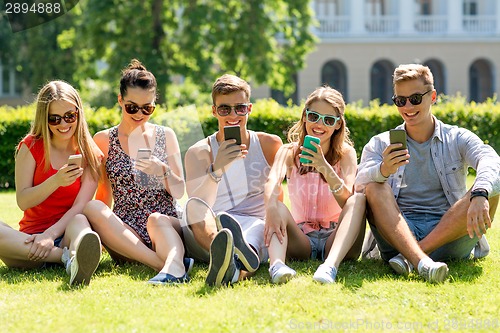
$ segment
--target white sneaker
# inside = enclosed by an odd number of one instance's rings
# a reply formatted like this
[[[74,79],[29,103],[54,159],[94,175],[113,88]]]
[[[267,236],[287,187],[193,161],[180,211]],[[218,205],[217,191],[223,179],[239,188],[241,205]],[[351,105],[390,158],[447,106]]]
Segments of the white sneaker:
[[[474,259],[478,259],[486,257],[489,253],[490,251],[490,247],[485,235],[483,235],[478,241],[474,248],[473,248],[472,252]]]
[[[325,284],[334,283],[336,278],[337,273],[337,269],[333,266],[329,266],[323,263],[317,269],[314,275],[313,276],[313,280]]]
[[[412,272],[413,268],[413,266],[408,261],[402,254],[398,254],[398,255],[390,259],[388,263],[395,272],[400,275],[407,276]]]
[[[101,255],[101,244],[99,236],[94,232],[88,232],[87,234],[83,235],[79,242],[76,246],[75,255],[70,258],[66,263],[66,269],[70,276],[69,284],[72,285],[82,284],[87,285],[90,283],[90,278],[95,271],[100,261]],[[63,249],[63,258],[68,255],[69,251],[65,254]]]
[[[418,268],[419,275],[431,283],[440,283],[444,281],[448,276],[449,271],[447,265],[441,262],[436,262],[429,258],[424,258],[419,261]]]
[[[288,282],[291,279],[295,276],[296,276],[296,271],[292,269],[286,265],[281,263],[277,263],[279,264],[272,265],[269,269],[269,273],[271,277],[271,280],[273,284],[280,284]]]

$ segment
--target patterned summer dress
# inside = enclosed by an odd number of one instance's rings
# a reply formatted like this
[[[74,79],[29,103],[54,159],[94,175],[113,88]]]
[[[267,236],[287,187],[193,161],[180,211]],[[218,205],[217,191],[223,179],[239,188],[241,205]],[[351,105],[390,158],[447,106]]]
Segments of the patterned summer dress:
[[[150,248],[151,246],[151,240],[147,232],[146,227],[147,219],[151,213],[157,212],[177,218],[176,202],[164,187],[163,183],[154,176],[150,176],[134,168],[134,161],[130,156],[125,153],[120,144],[118,137],[118,127],[110,128],[108,157],[106,163],[106,171],[112,187],[114,203],[113,212],[125,223],[137,232]],[[155,125],[156,139],[152,154],[165,163],[167,154],[165,150],[166,138],[163,127]]]

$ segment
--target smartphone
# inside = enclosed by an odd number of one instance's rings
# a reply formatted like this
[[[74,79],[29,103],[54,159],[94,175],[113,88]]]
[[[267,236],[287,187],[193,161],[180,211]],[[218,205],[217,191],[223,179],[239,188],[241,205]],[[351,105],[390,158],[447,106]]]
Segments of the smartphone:
[[[137,160],[142,159],[149,159],[151,155],[152,152],[151,149],[147,148],[139,148],[137,154]]]
[[[391,144],[398,143],[402,143],[403,145],[402,147],[394,149],[395,150],[402,150],[407,149],[407,138],[406,131],[401,129],[391,129],[389,133],[390,133],[390,142]]]
[[[303,146],[304,147],[312,150],[315,152],[317,152],[316,147],[315,147],[310,143],[313,141],[318,144],[320,144],[320,139],[316,137],[308,135],[306,135],[304,139]],[[307,164],[311,163],[311,161],[307,159],[303,158],[300,158],[300,162],[303,164]],[[308,152],[302,151],[302,155],[307,155],[312,156]]]
[[[82,162],[82,155],[80,154],[76,154],[74,155],[70,155],[67,162],[68,165],[75,165],[79,167],[80,169]]]
[[[224,127],[224,140],[235,139],[236,139],[236,143],[237,145],[241,145],[241,137],[240,126],[238,125],[234,126],[228,126]]]

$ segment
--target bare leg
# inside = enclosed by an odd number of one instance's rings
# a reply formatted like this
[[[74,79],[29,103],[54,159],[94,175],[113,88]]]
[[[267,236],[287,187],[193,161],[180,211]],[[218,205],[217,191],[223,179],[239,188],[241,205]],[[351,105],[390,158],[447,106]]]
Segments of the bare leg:
[[[217,229],[214,215],[210,208],[203,202],[195,198],[190,199],[186,205],[186,214],[189,223],[188,228],[191,228],[196,241],[201,247],[209,252],[211,243],[217,233]]]
[[[27,258],[30,250],[31,244],[26,244],[25,241],[30,235],[19,231],[0,221],[0,258],[8,267],[25,268],[36,268],[42,266],[44,262],[61,263],[62,249],[57,247],[54,247],[48,256],[44,261],[32,261]]]
[[[428,235],[419,242],[420,246],[426,253],[430,253],[442,246],[462,237],[467,235],[467,213],[470,203],[470,193],[467,193],[464,197],[455,203],[442,217],[439,223]],[[496,196],[489,199],[490,209],[490,218],[493,220],[499,200],[499,196]]]
[[[330,236],[327,242],[326,247],[328,255],[324,262],[329,266],[337,268],[346,255],[356,242],[358,240],[357,248],[351,256],[357,259],[359,256],[361,249],[361,244],[364,237],[366,213],[366,200],[364,195],[360,193],[356,193],[349,198],[344,206],[339,220],[340,222],[337,233]]]
[[[100,201],[94,200],[88,203],[84,209],[84,213],[88,219],[93,228],[99,235],[103,244],[111,250],[126,258],[142,263],[152,268],[157,271],[161,271],[165,263],[157,256],[155,252],[148,248],[137,234],[129,226],[124,223],[114,214],[110,208]]]
[[[160,271],[160,272],[170,274],[176,277],[181,277],[185,274],[185,270],[183,262],[184,252],[184,247],[180,235],[180,224],[178,219],[158,213],[152,213],[148,219],[147,228],[153,244],[153,248],[156,252],[156,255],[165,263]]]
[[[298,227],[289,210],[282,202],[278,202],[278,211],[281,218],[286,220],[287,226],[285,235],[283,239],[283,244],[280,243],[276,235],[272,236],[268,249],[270,260],[270,267],[278,263],[285,263],[285,258],[288,257],[305,260],[310,258],[311,249],[309,240]]]
[[[421,259],[428,257],[424,251],[420,247],[408,226],[398,207],[392,191],[388,184],[372,183],[367,185],[365,193],[368,204],[372,213],[372,222],[383,237],[408,260],[412,263],[416,268]]]

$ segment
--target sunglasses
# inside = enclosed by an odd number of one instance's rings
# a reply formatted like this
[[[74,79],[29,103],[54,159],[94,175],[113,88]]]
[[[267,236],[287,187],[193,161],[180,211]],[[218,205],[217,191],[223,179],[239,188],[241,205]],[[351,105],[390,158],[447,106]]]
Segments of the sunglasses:
[[[155,108],[155,105],[146,105],[140,106],[133,104],[126,104],[124,105],[125,111],[129,114],[136,114],[140,109],[144,115],[150,115],[154,112]]]
[[[248,104],[238,104],[234,106],[226,105],[227,104],[223,104],[216,106],[216,110],[219,115],[222,116],[228,116],[234,108],[234,110],[236,115],[239,116],[245,116],[249,111],[250,105]]]
[[[421,104],[423,96],[432,91],[433,90],[428,90],[428,91],[422,94],[416,93],[408,97],[402,96],[393,96],[392,99],[394,103],[397,107],[403,107],[406,105],[406,101],[409,100],[409,102],[413,105],[417,105]]]
[[[78,112],[76,111],[67,111],[63,116],[57,115],[48,115],[48,123],[51,125],[58,125],[60,124],[62,119],[67,123],[73,123],[77,120],[78,116]]]
[[[340,116],[323,115],[311,110],[307,109],[306,110],[306,117],[307,121],[312,123],[316,123],[321,119],[326,126],[331,127],[335,126],[338,120],[342,119],[341,118]]]

